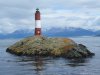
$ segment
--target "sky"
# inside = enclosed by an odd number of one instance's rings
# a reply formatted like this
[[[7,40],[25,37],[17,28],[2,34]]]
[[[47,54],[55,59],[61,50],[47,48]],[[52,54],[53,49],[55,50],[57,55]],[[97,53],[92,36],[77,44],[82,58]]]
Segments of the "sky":
[[[100,0],[0,0],[0,33],[1,33],[5,34],[12,33],[17,30],[23,30],[27,29],[30,30],[34,29],[35,24],[34,15],[37,7],[38,9],[39,7],[41,14],[42,28],[45,30],[50,29],[56,27],[64,28],[68,27],[81,28],[89,30],[96,31],[100,30]]]

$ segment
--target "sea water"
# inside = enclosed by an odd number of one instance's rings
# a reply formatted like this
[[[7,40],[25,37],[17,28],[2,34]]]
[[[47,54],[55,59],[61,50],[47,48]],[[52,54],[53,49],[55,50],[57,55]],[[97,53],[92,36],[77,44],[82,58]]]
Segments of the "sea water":
[[[88,49],[95,53],[95,54],[96,55],[91,58],[84,59],[78,60],[73,60],[75,59],[70,60],[62,58],[57,58],[45,57],[47,58],[39,57],[30,57],[20,56],[16,56],[6,52],[6,48],[13,44],[17,41],[21,39],[8,39],[0,40],[0,75],[100,75],[100,37],[72,37],[74,38],[70,38],[73,39],[75,42],[80,43],[86,45]]]

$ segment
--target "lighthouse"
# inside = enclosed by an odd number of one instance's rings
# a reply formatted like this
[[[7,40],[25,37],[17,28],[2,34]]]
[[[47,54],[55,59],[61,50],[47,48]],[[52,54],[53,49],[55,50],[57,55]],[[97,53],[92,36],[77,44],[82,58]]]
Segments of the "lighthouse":
[[[41,18],[39,9],[37,7],[35,14],[35,35],[41,35]]]

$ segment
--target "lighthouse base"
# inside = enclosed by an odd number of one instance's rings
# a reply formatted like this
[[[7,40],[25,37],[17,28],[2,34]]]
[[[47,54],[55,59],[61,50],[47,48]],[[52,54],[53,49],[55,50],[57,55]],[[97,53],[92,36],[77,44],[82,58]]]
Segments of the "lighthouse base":
[[[35,35],[41,35],[41,28],[35,28]]]

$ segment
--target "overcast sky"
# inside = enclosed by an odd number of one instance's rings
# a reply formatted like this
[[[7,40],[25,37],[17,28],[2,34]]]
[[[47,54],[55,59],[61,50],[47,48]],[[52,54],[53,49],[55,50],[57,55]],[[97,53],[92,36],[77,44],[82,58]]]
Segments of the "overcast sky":
[[[59,27],[63,28],[68,27],[76,27],[93,30],[93,31],[98,30],[100,30],[100,0],[0,0],[0,33],[11,33],[17,30],[22,29],[34,29],[34,23],[35,25],[34,17],[35,9],[38,8],[39,8],[41,13],[42,19],[42,27],[45,29],[49,29],[55,27]]]

